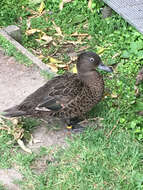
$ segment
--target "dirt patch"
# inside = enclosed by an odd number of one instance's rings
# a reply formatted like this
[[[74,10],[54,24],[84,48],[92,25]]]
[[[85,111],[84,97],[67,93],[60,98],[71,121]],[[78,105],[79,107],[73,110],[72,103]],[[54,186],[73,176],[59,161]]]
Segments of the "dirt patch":
[[[16,185],[14,181],[17,180],[22,180],[22,176],[23,175],[19,174],[19,172],[14,169],[0,169],[0,181],[4,186],[6,189],[11,190],[20,190],[20,189],[19,187],[17,183]]]
[[[24,98],[35,90],[43,84],[44,84],[45,80],[40,74],[38,68],[34,67],[35,66],[29,67],[27,67],[22,64],[16,62],[14,58],[4,55],[4,53],[0,48],[0,112],[21,102]]]
[[[35,129],[34,130],[32,134],[33,136],[33,141],[35,141],[31,144],[28,144],[28,146],[31,150],[35,152],[37,150],[41,147],[43,146],[44,147],[50,147],[54,146],[56,147],[60,146],[65,147],[66,145],[66,143],[65,138],[69,136],[70,138],[71,133],[69,132],[65,129],[61,129],[56,131],[52,129],[52,125],[50,131],[44,124],[43,126],[39,126]]]

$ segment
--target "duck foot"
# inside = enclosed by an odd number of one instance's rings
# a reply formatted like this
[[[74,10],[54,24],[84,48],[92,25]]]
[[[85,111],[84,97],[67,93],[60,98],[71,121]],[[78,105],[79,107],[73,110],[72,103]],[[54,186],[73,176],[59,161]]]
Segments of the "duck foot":
[[[73,133],[82,133],[85,129],[85,127],[84,127],[79,124],[75,124],[71,126],[69,126],[65,127]]]

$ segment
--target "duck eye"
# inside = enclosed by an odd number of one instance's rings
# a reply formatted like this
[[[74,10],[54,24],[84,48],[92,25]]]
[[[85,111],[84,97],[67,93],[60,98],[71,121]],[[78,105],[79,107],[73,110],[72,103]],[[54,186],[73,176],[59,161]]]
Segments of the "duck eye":
[[[93,62],[94,62],[94,58],[90,58],[90,61]]]

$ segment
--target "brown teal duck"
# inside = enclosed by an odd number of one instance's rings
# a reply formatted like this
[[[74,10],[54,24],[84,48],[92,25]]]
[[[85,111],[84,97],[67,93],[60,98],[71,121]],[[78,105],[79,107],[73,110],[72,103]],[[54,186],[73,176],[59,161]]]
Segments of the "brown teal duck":
[[[24,116],[29,115],[39,117],[47,117],[51,116],[60,118],[64,120],[67,124],[74,127],[78,121],[85,113],[89,111],[102,99],[104,90],[104,84],[102,76],[98,73],[96,69],[97,67],[108,72],[112,72],[111,68],[104,65],[103,64],[100,58],[96,53],[90,52],[85,52],[78,55],[77,65],[76,63],[78,73],[76,74],[70,73],[66,73],[62,75],[57,76],[50,80],[45,84],[30,95],[22,102],[18,105],[4,111],[4,116],[11,117]]]

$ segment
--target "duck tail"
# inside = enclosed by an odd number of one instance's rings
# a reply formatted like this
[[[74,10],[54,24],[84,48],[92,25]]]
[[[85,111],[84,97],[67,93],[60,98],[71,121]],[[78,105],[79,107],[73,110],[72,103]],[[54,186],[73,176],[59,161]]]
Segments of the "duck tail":
[[[2,112],[2,115],[6,117],[16,117],[28,115],[25,111],[18,110],[17,107],[12,107],[12,108],[5,110]]]

